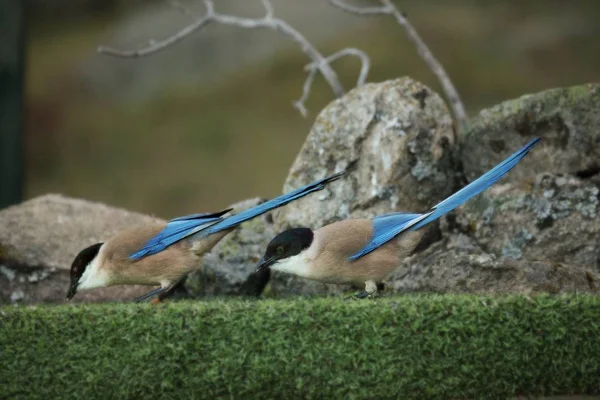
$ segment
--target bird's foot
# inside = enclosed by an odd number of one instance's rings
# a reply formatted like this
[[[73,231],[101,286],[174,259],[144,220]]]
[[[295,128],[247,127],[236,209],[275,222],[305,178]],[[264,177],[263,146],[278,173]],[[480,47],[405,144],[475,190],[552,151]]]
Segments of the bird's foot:
[[[371,294],[370,293],[366,291],[362,291],[357,293],[352,296],[355,299],[361,299],[366,298],[371,296]]]
[[[359,292],[351,295],[344,298],[344,300],[357,300],[363,298],[363,292]]]
[[[150,301],[150,304],[155,305],[156,305],[160,304],[164,302],[160,297],[158,297]]]
[[[155,289],[135,299],[135,303],[139,303],[157,294],[159,294],[166,290],[166,288],[161,287],[156,289]]]
[[[352,299],[361,299],[366,298],[375,297],[377,293],[377,285],[375,282],[371,281],[367,281],[365,284],[365,291],[359,292],[351,296],[345,298],[345,300]]]

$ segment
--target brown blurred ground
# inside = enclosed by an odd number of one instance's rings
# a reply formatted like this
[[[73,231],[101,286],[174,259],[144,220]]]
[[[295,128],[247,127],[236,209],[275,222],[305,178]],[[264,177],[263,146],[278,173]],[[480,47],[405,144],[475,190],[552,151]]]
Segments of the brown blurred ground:
[[[121,44],[132,48],[150,38],[159,38],[191,21],[159,1],[40,1],[31,2],[27,56],[27,198],[48,192],[57,192],[132,209],[166,218],[187,213],[215,210],[242,199],[256,196],[267,197],[279,194],[286,174],[318,111],[333,97],[323,80],[318,78],[307,106],[311,114],[304,120],[290,104],[299,97],[305,77],[301,67],[308,61],[296,46],[270,31],[247,31],[232,27],[213,27],[195,34],[193,38],[154,57],[137,60],[111,59],[94,53],[99,44]],[[508,98],[553,87],[600,81],[600,1],[543,1],[531,0],[492,2],[459,0],[397,1],[447,69],[471,114]],[[396,24],[387,17],[355,18],[327,6],[325,0],[272,0],[276,13],[298,27],[325,55],[348,45],[366,50],[373,60],[369,81],[379,81],[408,74],[437,90],[439,86]],[[217,3],[218,9],[251,16],[260,16],[259,0],[230,0]],[[355,81],[358,67],[356,60],[345,60],[334,65],[348,88]],[[183,2],[200,11],[198,2]]]

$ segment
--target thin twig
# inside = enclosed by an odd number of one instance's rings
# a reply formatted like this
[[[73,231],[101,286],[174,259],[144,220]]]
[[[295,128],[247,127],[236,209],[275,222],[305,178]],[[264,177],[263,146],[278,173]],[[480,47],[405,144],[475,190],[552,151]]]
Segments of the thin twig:
[[[450,102],[454,112],[455,117],[461,129],[466,125],[468,118],[464,106],[456,89],[442,65],[433,55],[431,51],[408,20],[400,10],[393,4],[391,0],[381,0],[383,4],[390,8],[393,8],[393,15],[399,24],[404,27],[410,40],[416,45],[418,52],[439,80]]]
[[[160,41],[153,41],[146,47],[134,50],[121,50],[104,46],[99,46],[97,50],[100,53],[111,56],[123,58],[137,58],[150,55],[160,51],[176,43],[205,26],[212,22],[212,18],[207,14],[168,38]]]
[[[192,15],[192,11],[188,8],[176,0],[167,0],[167,3],[172,7],[178,10],[185,15]]]
[[[262,3],[266,13],[265,15],[265,19],[269,19],[274,17],[274,11],[272,6],[269,0],[261,0]]]
[[[306,115],[304,103],[308,97],[316,71],[322,74],[336,97],[340,97],[346,92],[335,71],[330,65],[328,60],[298,31],[285,21],[275,17],[273,8],[269,0],[260,0],[266,12],[264,18],[248,18],[216,13],[212,0],[204,0],[206,11],[205,15],[200,18],[173,35],[158,41],[152,41],[148,46],[134,50],[122,50],[102,46],[97,49],[100,53],[116,57],[127,58],[133,58],[147,56],[160,51],[176,43],[211,23],[236,26],[249,29],[265,28],[275,30],[287,36],[299,45],[302,50],[312,61],[303,89],[303,93],[301,97],[295,104],[302,114]],[[344,55],[354,55],[361,59],[362,65],[358,80],[359,84],[364,83],[370,66],[369,60],[365,53],[357,49],[343,49],[332,61]],[[177,8],[183,9],[175,0],[174,4]]]
[[[253,19],[220,14],[213,14],[213,20],[218,23],[226,25],[232,25],[251,29],[258,28],[269,28],[277,31],[287,36],[300,45],[301,49],[310,59],[319,64],[318,69],[330,86],[336,97],[341,97],[345,92],[344,88],[339,80],[337,74],[325,60],[322,54],[298,31],[286,22],[280,19],[268,16],[262,19]]]
[[[339,59],[345,56],[354,56],[358,58],[361,62],[361,69],[359,75],[357,79],[356,87],[362,86],[365,82],[370,68],[370,59],[368,55],[363,51],[359,49],[355,48],[345,48],[325,58],[325,61],[330,64]],[[309,71],[317,68],[316,64],[314,63],[307,64],[304,69]]]
[[[307,77],[303,86],[303,92],[301,98],[294,102],[295,109],[296,107],[303,117],[307,117],[307,110],[304,104],[308,98],[313,81],[318,69],[314,68],[308,71]]]
[[[431,51],[405,16],[394,4],[391,0],[380,0],[382,7],[359,7],[348,4],[341,0],[330,0],[331,4],[347,12],[360,15],[378,15],[385,14],[393,16],[396,20],[404,29],[409,39],[416,47],[419,54],[437,78],[441,85],[450,103],[452,109],[459,129],[462,129],[468,121],[468,117],[463,104],[457,91],[451,80],[442,65],[433,55]]]
[[[348,4],[341,0],[329,0],[333,5],[349,13],[361,15],[373,15],[390,14],[392,10],[386,6],[380,7],[361,7],[355,6]]]

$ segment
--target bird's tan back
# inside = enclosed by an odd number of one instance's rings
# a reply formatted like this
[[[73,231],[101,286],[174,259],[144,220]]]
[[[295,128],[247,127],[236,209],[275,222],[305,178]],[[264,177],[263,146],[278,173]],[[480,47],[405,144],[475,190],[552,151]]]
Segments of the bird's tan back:
[[[128,256],[143,247],[147,241],[156,235],[164,228],[165,224],[150,224],[125,230],[119,233],[106,243],[106,248],[103,254],[103,264],[111,273],[113,284],[135,284],[156,285],[173,284],[184,275],[199,265],[200,259],[191,249],[192,243],[185,240],[180,241],[155,254],[148,256],[136,261],[130,260]]]
[[[371,241],[373,232],[372,221],[368,219],[350,219],[334,223],[317,230],[315,234],[315,250],[312,261],[314,267],[312,271],[317,279],[333,283],[353,283],[359,285],[363,284],[367,280],[381,281],[389,275],[414,248],[418,243],[423,235],[422,231],[406,232],[370,253],[352,262],[348,258],[362,249]]]

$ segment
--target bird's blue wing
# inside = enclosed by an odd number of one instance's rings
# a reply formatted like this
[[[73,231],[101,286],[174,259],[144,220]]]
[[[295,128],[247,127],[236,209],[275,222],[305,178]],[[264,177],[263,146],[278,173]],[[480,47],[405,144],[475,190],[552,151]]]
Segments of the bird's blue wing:
[[[376,217],[372,221],[373,227],[373,235],[371,241],[361,250],[349,258],[351,260],[355,260],[371,252],[387,242],[404,230],[405,230],[407,225],[416,218],[420,217],[422,214],[406,213],[394,213]]]
[[[280,207],[309,194],[324,189],[327,184],[337,180],[349,171],[354,168],[356,162],[352,162],[345,170],[325,178],[319,180],[300,188],[260,204],[254,207],[220,221],[209,227],[203,230],[200,236],[207,236],[214,233],[232,228],[248,220],[272,210]]]
[[[448,213],[460,205],[483,191],[495,183],[505,175],[539,142],[540,138],[535,138],[492,169],[471,183],[436,205],[428,212],[424,214],[417,214],[397,213],[374,218],[373,223],[373,238],[364,248],[350,257],[349,260],[355,260],[371,252],[406,230],[416,230]]]
[[[172,244],[210,225],[223,219],[222,215],[232,210],[231,208],[215,213],[194,214],[180,217],[170,220],[162,231],[147,241],[142,249],[130,255],[130,259],[135,260],[160,252]]]

